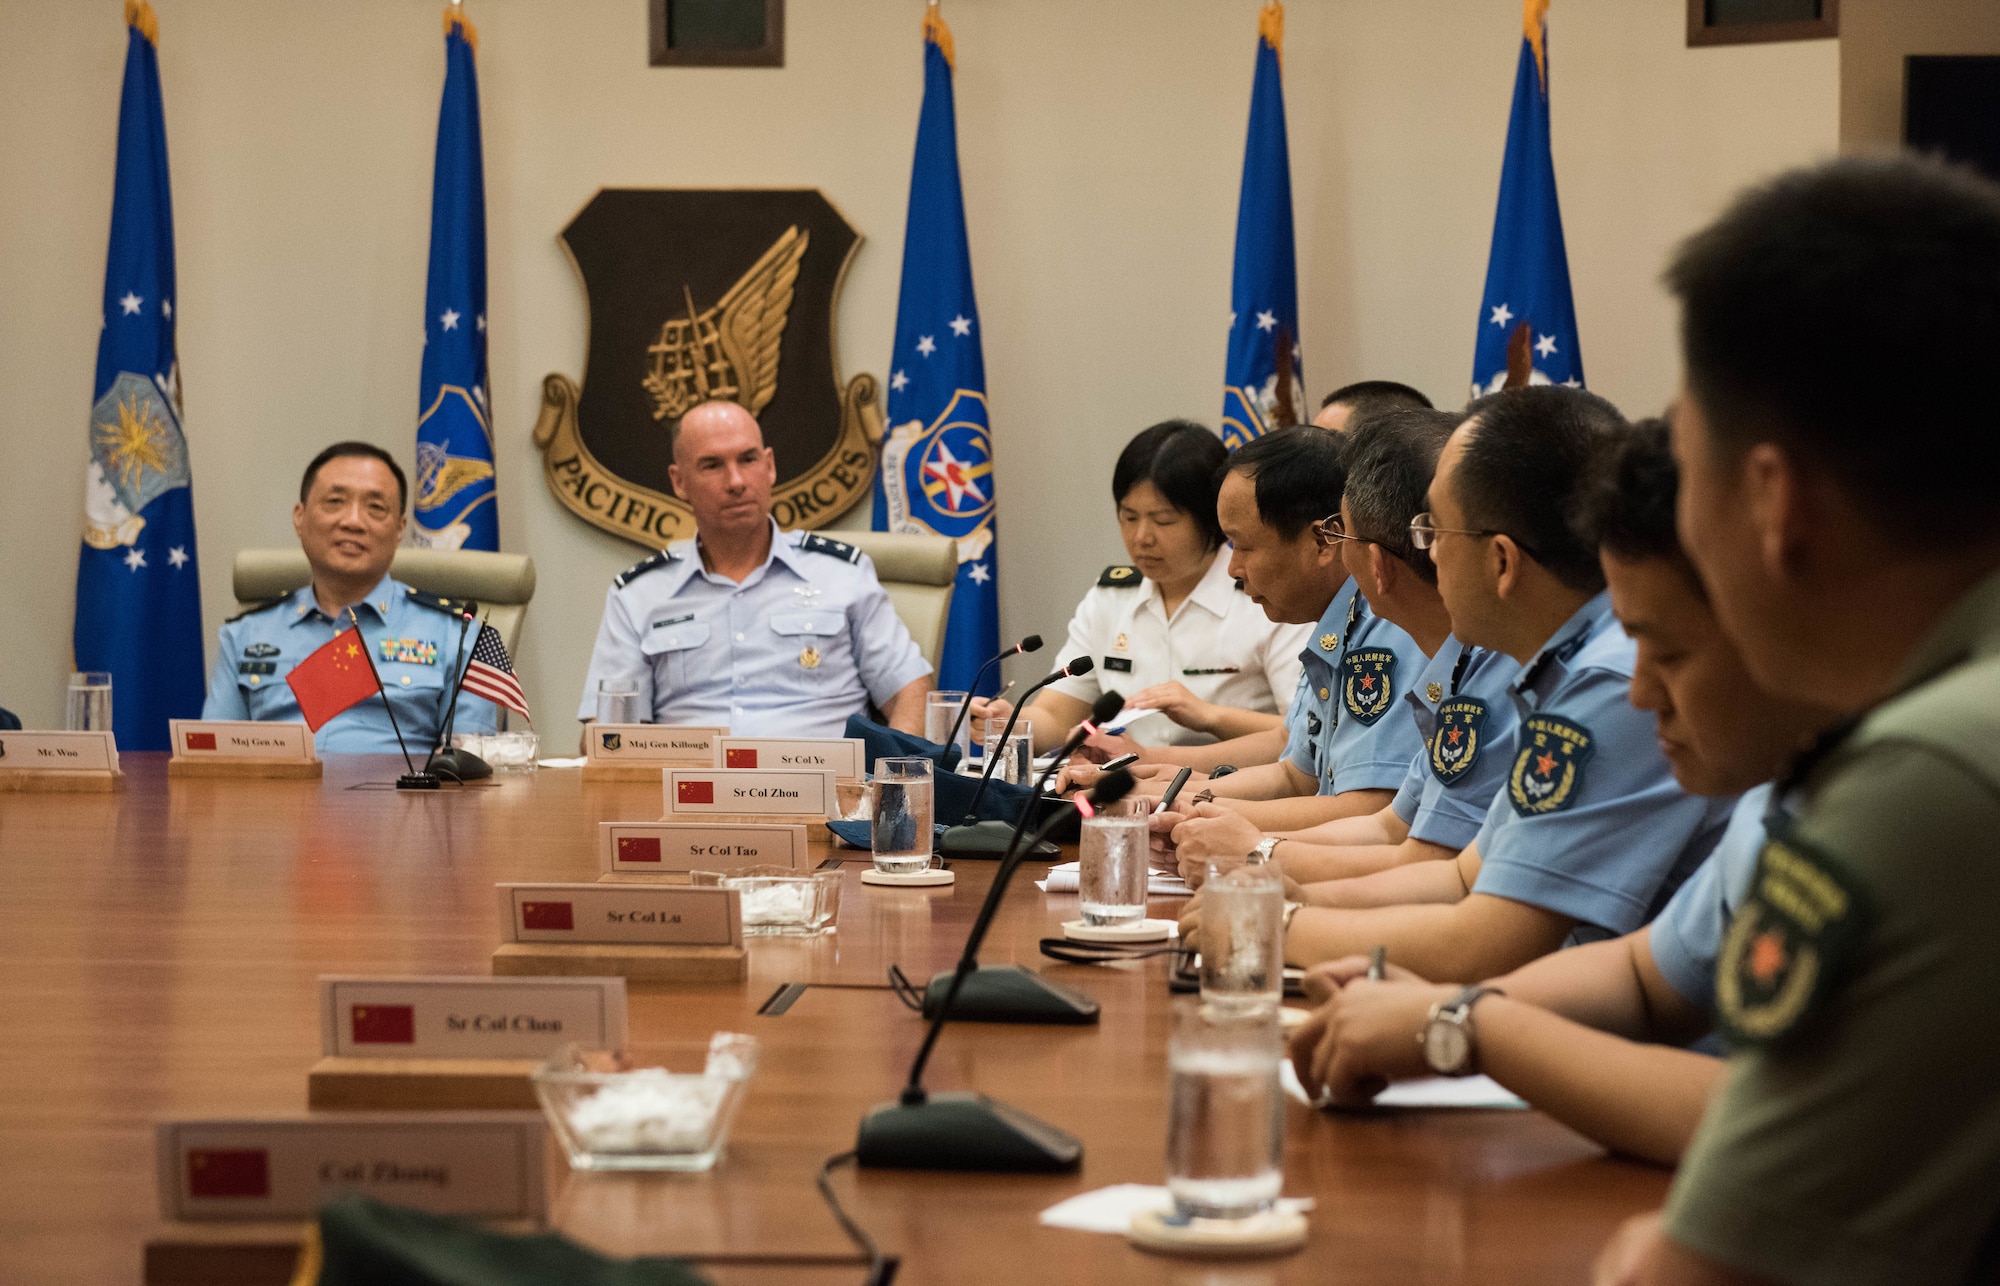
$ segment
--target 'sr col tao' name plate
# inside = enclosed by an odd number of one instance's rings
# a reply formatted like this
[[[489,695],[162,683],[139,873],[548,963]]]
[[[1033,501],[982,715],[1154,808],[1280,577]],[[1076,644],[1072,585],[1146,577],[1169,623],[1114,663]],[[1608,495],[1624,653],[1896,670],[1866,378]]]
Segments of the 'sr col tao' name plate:
[[[161,1215],[168,1220],[308,1219],[337,1194],[353,1192],[429,1212],[495,1219],[541,1219],[545,1213],[544,1164],[545,1120],[538,1112],[466,1112],[445,1114],[335,1114],[305,1118],[165,1121],[156,1126],[156,1163]]]
[[[743,942],[739,893],[736,889],[650,884],[542,883],[498,884],[502,940],[515,943],[631,944],[740,947]]]
[[[600,824],[600,868],[607,873],[649,873],[733,870],[753,866],[774,865],[800,869],[807,865],[808,839],[805,826],[678,822],[606,822]]]
[[[322,976],[320,980],[323,1053],[333,1057],[428,1059],[445,1058],[540,1059],[568,1041],[589,1049],[619,1049],[625,1044],[627,1004],[624,978],[371,977]]]
[[[591,764],[631,764],[636,765],[713,767],[719,763],[718,743],[728,732],[727,728],[636,724],[621,725],[592,723],[586,730],[586,759]]]
[[[310,762],[315,758],[311,733],[302,722],[210,721],[170,719],[170,737],[173,756],[187,759],[251,759],[293,762]]]
[[[778,771],[738,769],[705,770],[669,769],[664,773],[665,809],[669,818],[693,818],[705,815],[809,815],[820,819],[832,815],[837,805],[836,776],[831,770],[807,771],[798,770]]]
[[[119,765],[114,736],[110,731],[0,731],[0,769],[35,771],[118,771]]]
[[[802,739],[769,739],[726,737],[721,739],[721,767],[732,769],[833,771],[838,780],[862,780],[865,776],[865,745],[859,738]]]

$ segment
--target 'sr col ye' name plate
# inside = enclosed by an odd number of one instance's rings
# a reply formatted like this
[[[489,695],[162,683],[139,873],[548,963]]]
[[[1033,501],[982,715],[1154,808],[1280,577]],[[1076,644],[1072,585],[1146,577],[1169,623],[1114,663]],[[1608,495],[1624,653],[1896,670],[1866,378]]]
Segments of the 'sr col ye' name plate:
[[[620,1049],[626,1041],[626,991],[624,978],[373,977],[321,976],[322,1052],[333,1057],[432,1059],[439,1058],[540,1059],[568,1041],[589,1049]]]
[[[724,737],[721,741],[721,767],[732,769],[793,770],[831,770],[841,780],[862,780],[865,776],[865,745],[859,738],[791,739]]]
[[[303,722],[212,721],[174,719],[170,721],[170,746],[175,757],[190,759],[256,759],[295,762],[310,762],[315,758],[311,734]]]
[[[804,825],[767,825],[683,822],[606,822],[600,824],[600,858],[603,871],[617,873],[649,873],[732,870],[750,866],[775,865],[799,869],[807,865],[807,834]]]
[[[626,764],[650,766],[683,766],[712,767],[719,763],[717,745],[729,730],[718,727],[682,727],[646,724],[592,724],[587,728],[586,757],[589,764]]]
[[[832,815],[837,804],[836,775],[831,771],[708,770],[677,768],[664,773],[665,807],[669,817],[699,817],[705,815],[809,815],[820,819]]]
[[[0,731],[0,769],[39,771],[117,771],[119,766],[114,737],[110,731]]]
[[[590,943],[741,947],[742,943],[740,896],[736,889],[650,884],[538,883],[505,883],[497,885],[503,940],[520,943]]]

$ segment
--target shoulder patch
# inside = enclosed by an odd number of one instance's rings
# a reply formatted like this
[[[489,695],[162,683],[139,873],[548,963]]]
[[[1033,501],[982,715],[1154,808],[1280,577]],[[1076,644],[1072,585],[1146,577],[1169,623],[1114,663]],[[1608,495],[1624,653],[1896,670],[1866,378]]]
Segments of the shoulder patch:
[[[663,549],[628,568],[614,579],[614,587],[623,588],[633,580],[647,573],[679,561],[679,557]]]
[[[1136,566],[1124,565],[1113,565],[1104,569],[1096,583],[1098,587],[1117,588],[1136,587],[1141,583],[1142,577]]]
[[[468,603],[431,594],[411,588],[406,591],[406,599],[413,604],[457,616],[463,615],[469,607]]]
[[[286,594],[273,598],[249,608],[225,619],[225,624],[230,623],[269,610],[289,601],[291,594]]]
[[[1483,726],[1489,714],[1487,704],[1478,698],[1455,697],[1438,706],[1433,735],[1428,749],[1431,769],[1436,780],[1447,788],[1464,776],[1474,765],[1483,740]]]
[[[1507,791],[1512,808],[1523,818],[1563,811],[1575,803],[1582,785],[1584,767],[1595,748],[1594,734],[1582,725],[1556,715],[1536,714],[1523,720],[1518,735],[1519,748],[1509,776]]]
[[[1813,1013],[1840,980],[1868,924],[1870,907],[1863,892],[1835,862],[1790,834],[1790,827],[1782,824],[1761,849],[1751,883],[1724,936],[1717,962],[1715,1001],[1720,1029],[1734,1045],[1762,1045],[1782,1039]]]
[[[1394,695],[1394,677],[1399,658],[1393,650],[1385,648],[1357,648],[1346,653],[1341,660],[1341,679],[1343,703],[1348,714],[1366,726],[1372,726],[1390,709]]]
[[[860,548],[825,536],[818,533],[810,533],[799,542],[798,548],[803,552],[827,555],[852,564],[858,564],[861,556]]]

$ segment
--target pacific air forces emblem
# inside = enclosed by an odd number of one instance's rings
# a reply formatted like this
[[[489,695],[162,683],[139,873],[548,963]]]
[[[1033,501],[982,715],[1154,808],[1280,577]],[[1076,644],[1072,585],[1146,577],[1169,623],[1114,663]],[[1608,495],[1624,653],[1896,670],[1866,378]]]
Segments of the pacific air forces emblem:
[[[1483,727],[1489,713],[1485,701],[1470,697],[1455,697],[1439,707],[1429,748],[1430,767],[1438,783],[1449,786],[1465,775],[1474,765],[1482,741]]]
[[[600,733],[600,740],[602,748],[608,752],[616,752],[622,748],[622,734],[609,732]]]
[[[1511,805],[1519,816],[1532,817],[1561,811],[1574,804],[1583,781],[1583,767],[1594,750],[1594,735],[1584,726],[1556,715],[1536,714],[1523,721],[1519,735],[1519,748],[1508,779],[1508,794]]]
[[[1827,994],[1860,937],[1868,918],[1865,897],[1834,862],[1785,833],[1767,839],[1746,895],[1725,933],[1718,960],[1715,999],[1720,1028],[1733,1043],[1751,1045],[1773,1042],[1793,1030]]]
[[[1394,651],[1386,648],[1357,648],[1342,657],[1342,694],[1347,713],[1365,725],[1372,726],[1390,709],[1394,694],[1394,675],[1398,660]]]

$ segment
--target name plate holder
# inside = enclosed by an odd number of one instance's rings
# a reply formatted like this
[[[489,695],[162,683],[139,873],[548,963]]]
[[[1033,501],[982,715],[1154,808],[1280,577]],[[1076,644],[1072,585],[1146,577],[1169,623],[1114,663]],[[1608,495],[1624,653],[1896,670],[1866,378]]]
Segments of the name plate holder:
[[[838,814],[841,804],[836,774],[830,770],[782,770],[669,768],[664,774],[664,822],[688,823],[804,826],[809,841],[823,843],[832,841],[827,819]]]
[[[281,779],[315,780],[323,778],[324,764],[315,755],[311,733],[303,722],[205,721],[170,719],[171,756],[168,765],[169,777]]]
[[[124,787],[113,733],[105,731],[0,731],[0,792],[43,793],[111,793]]]
[[[491,957],[494,976],[622,977],[630,982],[689,984],[738,984],[748,977],[739,892],[734,888],[624,882],[616,883],[503,883],[496,886],[502,941]]]
[[[672,767],[709,768],[720,764],[719,744],[730,730],[720,727],[641,724],[617,725],[592,723],[586,727],[584,781],[659,781],[663,770]]]

